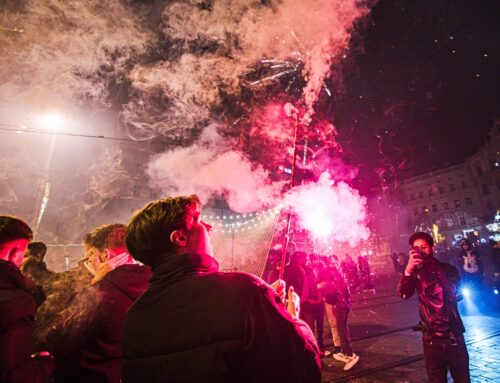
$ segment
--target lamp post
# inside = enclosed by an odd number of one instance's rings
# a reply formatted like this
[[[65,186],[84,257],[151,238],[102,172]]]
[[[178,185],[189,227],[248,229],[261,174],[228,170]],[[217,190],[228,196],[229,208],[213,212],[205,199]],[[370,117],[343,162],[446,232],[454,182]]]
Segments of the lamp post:
[[[51,188],[49,173],[57,137],[56,133],[52,135],[46,160],[44,167],[44,179],[40,187],[37,195],[36,204],[37,208],[33,220],[33,236],[36,238],[40,224],[44,215],[49,199]],[[64,124],[64,118],[59,114],[53,112],[43,115],[37,119],[37,123],[43,128],[54,131],[59,128]]]

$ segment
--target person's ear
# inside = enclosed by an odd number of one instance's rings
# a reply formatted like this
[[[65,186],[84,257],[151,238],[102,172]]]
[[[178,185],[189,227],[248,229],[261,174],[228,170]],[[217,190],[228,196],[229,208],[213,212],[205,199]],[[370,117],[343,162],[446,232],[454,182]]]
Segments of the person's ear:
[[[175,246],[180,247],[185,247],[187,244],[187,234],[183,231],[185,230],[174,230],[170,235],[170,240]]]

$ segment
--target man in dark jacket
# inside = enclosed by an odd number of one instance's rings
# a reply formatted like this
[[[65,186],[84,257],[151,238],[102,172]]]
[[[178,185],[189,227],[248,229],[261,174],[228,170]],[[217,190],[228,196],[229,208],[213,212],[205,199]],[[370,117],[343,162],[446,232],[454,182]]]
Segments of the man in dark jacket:
[[[271,287],[257,277],[243,273],[223,273],[218,271],[218,264],[212,256],[212,246],[208,232],[211,227],[200,219],[201,205],[197,195],[186,197],[168,198],[151,202],[133,216],[127,227],[126,243],[131,256],[153,268],[153,275],[149,288],[134,304],[126,315],[123,336],[123,380],[128,383],[185,382],[243,383],[288,382],[321,382],[319,351],[313,335],[305,323],[290,316]]]
[[[127,253],[124,244],[125,226],[121,224],[102,225],[90,233],[88,248],[97,253],[98,262],[92,283],[77,294],[69,306],[58,315],[46,333],[41,332],[38,336],[42,337],[41,341],[46,340],[52,349],[58,363],[55,375],[56,382],[66,382],[119,383],[121,379],[121,342],[123,322],[126,312],[133,302],[145,291],[151,275],[149,267],[136,265]]]
[[[33,382],[40,383],[49,382],[53,366],[53,361],[47,352],[42,352],[32,355],[32,331],[33,321],[37,305],[42,302],[36,300],[36,286],[32,281],[21,274],[19,267],[23,259],[24,253],[32,236],[32,232],[26,223],[17,218],[6,216],[0,216],[0,382],[4,383],[9,382],[15,383]]]
[[[410,236],[409,243],[412,248],[409,254],[410,258],[398,285],[398,294],[404,299],[409,299],[417,290],[419,301],[420,323],[423,333],[423,343],[426,366],[429,382],[434,383],[447,383],[447,372],[449,368],[454,383],[460,383],[470,382],[469,365],[469,358],[463,335],[465,330],[457,308],[457,292],[456,287],[459,280],[458,270],[454,266],[441,262],[433,257],[433,239],[428,233],[418,232]]]

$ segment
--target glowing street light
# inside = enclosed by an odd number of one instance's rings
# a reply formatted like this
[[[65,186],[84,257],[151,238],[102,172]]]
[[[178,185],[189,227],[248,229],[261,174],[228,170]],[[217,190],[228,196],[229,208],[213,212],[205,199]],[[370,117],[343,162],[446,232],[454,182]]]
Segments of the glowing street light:
[[[42,115],[35,119],[37,127],[48,130],[55,131],[61,128],[66,124],[66,120],[62,114],[55,112],[49,112]]]
[[[57,134],[52,134],[51,142],[49,148],[45,165],[45,179],[38,194],[37,202],[38,208],[34,219],[33,232],[35,238],[37,234],[39,227],[48,203],[51,189],[51,184],[49,178],[49,173],[53,155]],[[60,114],[56,112],[48,112],[35,119],[37,127],[54,132],[56,132],[62,128],[67,122],[65,118]]]

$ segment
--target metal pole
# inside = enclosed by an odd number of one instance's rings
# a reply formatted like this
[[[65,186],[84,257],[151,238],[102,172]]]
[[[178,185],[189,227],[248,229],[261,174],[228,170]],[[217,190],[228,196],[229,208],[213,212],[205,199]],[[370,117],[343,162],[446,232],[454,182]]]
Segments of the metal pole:
[[[285,265],[287,248],[289,241],[289,235],[291,219],[291,210],[289,207],[287,215],[287,221],[285,234],[284,238],[282,258],[281,259],[279,275],[279,279],[283,279],[284,269]],[[292,166],[291,173],[290,185],[289,190],[293,188],[295,180],[296,164],[297,150],[298,132],[299,122],[297,113],[293,116],[295,117],[294,130],[294,146]]]
[[[52,136],[50,145],[44,169],[45,173],[45,179],[41,186],[39,194],[39,198],[36,199],[41,202],[37,203],[38,207],[35,217],[33,228],[33,237],[36,238],[40,224],[44,214],[49,198],[51,186],[49,178],[50,165],[52,160],[55,144],[57,136],[54,134]]]

